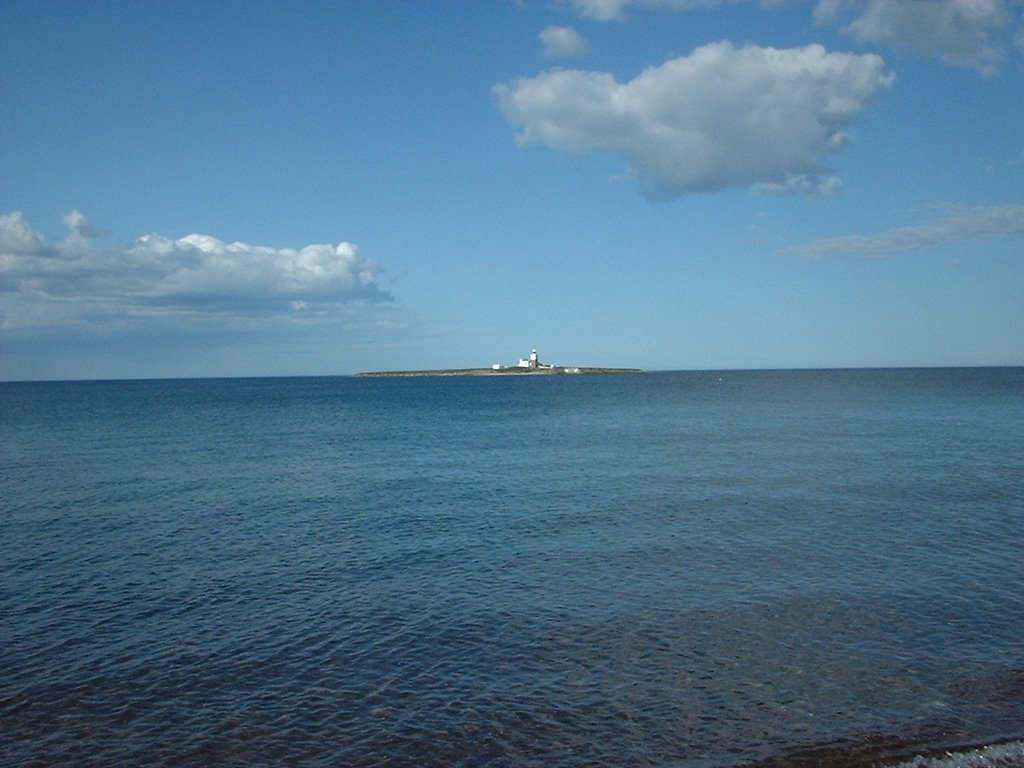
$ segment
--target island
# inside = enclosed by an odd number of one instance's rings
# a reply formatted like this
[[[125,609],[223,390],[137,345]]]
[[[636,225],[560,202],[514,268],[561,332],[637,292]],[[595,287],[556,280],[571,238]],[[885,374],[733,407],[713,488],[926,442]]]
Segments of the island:
[[[495,364],[487,368],[448,369],[395,371],[381,371],[357,373],[355,377],[427,377],[450,376],[511,376],[534,375],[585,374],[631,374],[642,373],[641,369],[627,368],[565,366],[541,363],[535,348],[528,358],[522,358],[516,364],[508,365]]]

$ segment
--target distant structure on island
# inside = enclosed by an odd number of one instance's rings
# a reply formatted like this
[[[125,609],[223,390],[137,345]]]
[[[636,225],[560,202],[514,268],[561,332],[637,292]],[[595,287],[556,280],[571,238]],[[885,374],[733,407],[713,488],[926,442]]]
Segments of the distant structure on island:
[[[513,367],[522,369],[541,370],[554,369],[555,366],[548,364],[543,364],[539,362],[537,350],[533,348],[529,358],[520,358],[515,366],[506,366],[496,363],[492,365],[492,370],[497,371],[506,370]]]
[[[602,368],[570,366],[559,366],[540,362],[537,350],[533,349],[528,358],[520,358],[515,365],[494,364],[489,368],[447,369],[411,371],[385,371],[358,373],[356,377],[409,377],[432,376],[480,376],[495,375],[500,376],[538,374],[555,374],[640,373],[640,369],[628,368]]]

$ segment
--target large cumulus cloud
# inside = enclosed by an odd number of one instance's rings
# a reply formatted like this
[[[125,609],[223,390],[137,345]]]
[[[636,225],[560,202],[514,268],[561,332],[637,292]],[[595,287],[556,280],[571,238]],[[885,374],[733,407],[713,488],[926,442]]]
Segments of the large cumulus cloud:
[[[849,142],[848,128],[862,113],[874,95],[892,81],[880,56],[828,52],[818,44],[790,50],[717,42],[647,70],[624,84],[608,73],[561,69],[495,86],[495,95],[507,119],[520,128],[517,138],[520,144],[540,144],[568,153],[609,152],[622,156],[648,200],[666,200],[690,193],[756,185],[772,189],[832,190],[838,182],[824,162]]]
[[[64,218],[71,232],[65,239],[50,243],[36,231],[19,211],[0,216],[0,296],[3,300],[1,326],[8,329],[47,325],[117,322],[171,317],[184,322],[231,324],[232,320],[305,319],[330,319],[339,307],[356,302],[376,302],[391,298],[378,284],[383,267],[359,255],[357,247],[349,242],[309,245],[299,248],[275,248],[238,242],[227,243],[208,235],[195,234],[177,239],[147,234],[120,248],[100,249],[92,241],[101,232],[82,214],[74,210]]]

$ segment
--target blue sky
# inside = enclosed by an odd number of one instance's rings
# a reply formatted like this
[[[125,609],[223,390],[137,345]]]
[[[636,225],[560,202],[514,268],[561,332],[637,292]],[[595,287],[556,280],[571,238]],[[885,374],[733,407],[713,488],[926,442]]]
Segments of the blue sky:
[[[0,2],[0,379],[346,374],[362,370],[477,366],[513,362],[536,346],[544,362],[674,369],[935,365],[1019,365],[1024,363],[1024,4],[1010,0],[484,0],[460,2]]]

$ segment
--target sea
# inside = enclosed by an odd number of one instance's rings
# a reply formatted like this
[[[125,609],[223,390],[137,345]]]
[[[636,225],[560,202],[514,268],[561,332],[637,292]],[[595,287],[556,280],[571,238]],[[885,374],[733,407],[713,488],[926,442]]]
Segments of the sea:
[[[0,766],[506,766],[510,768],[948,765],[1024,764],[1024,367],[993,368],[658,372],[637,374],[378,378],[337,377],[0,383]]]

